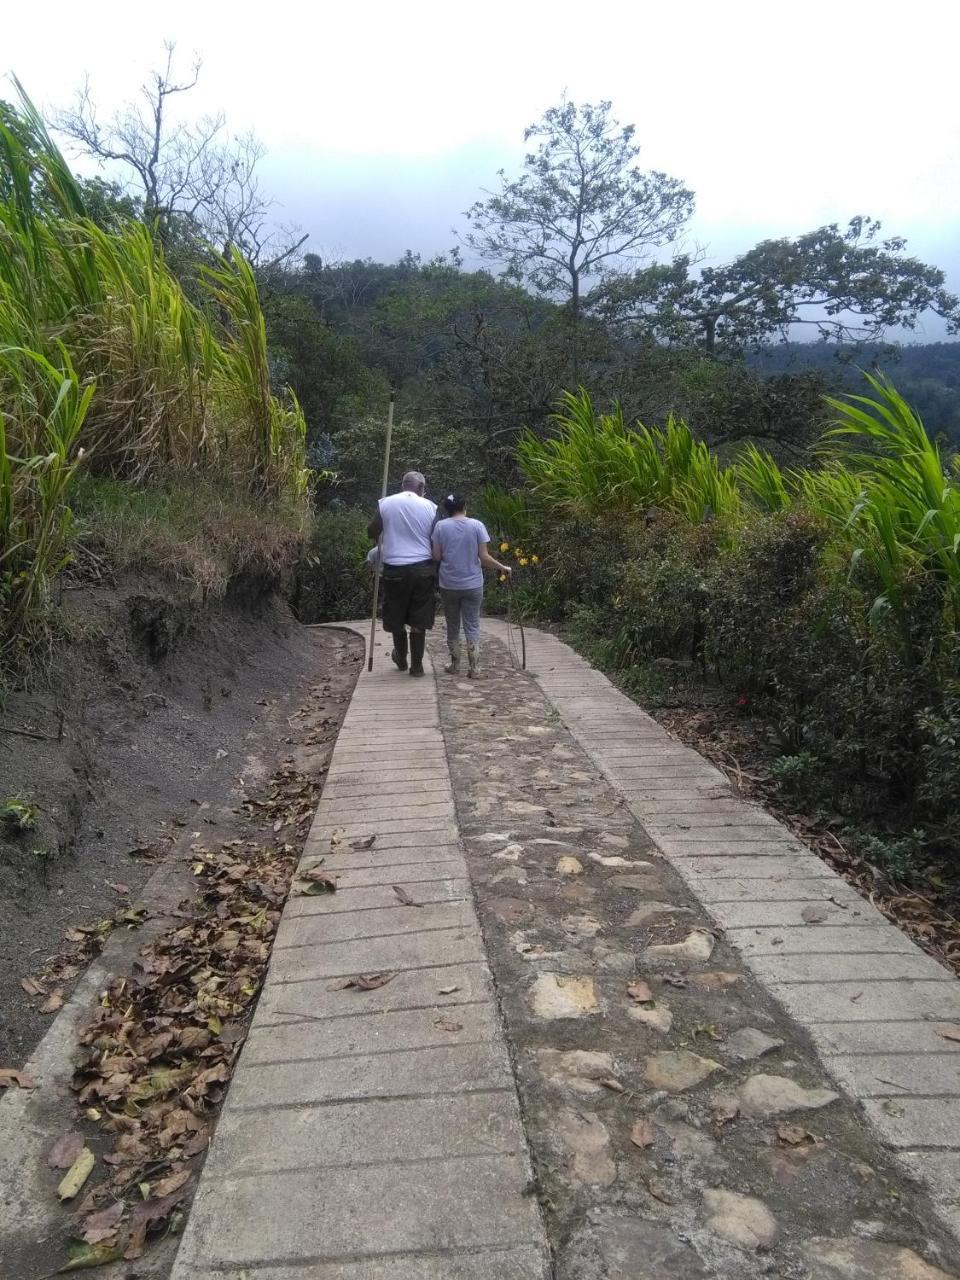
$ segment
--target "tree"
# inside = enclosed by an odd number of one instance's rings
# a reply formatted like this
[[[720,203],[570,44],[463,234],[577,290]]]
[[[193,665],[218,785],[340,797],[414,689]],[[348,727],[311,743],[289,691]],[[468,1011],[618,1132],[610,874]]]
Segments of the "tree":
[[[591,299],[601,316],[634,332],[654,333],[660,340],[684,346],[699,345],[710,354],[721,347],[737,351],[758,346],[775,335],[786,339],[795,325],[812,326],[821,337],[840,342],[879,340],[890,327],[914,328],[920,315],[929,311],[947,320],[950,333],[960,331],[960,299],[946,291],[944,272],[903,254],[906,242],[901,238],[878,239],[881,223],[858,215],[842,231],[837,224],[826,225],[795,239],[765,240],[729,264],[692,273],[690,257],[679,256],[671,264],[655,264],[626,277],[603,283]]]
[[[123,186],[140,204],[144,221],[155,228],[163,244],[183,237],[185,227],[192,227],[212,246],[223,253],[235,246],[256,265],[288,257],[307,238],[279,247],[267,221],[271,203],[261,191],[256,171],[265,149],[253,133],[229,136],[223,115],[207,116],[192,124],[171,121],[171,101],[194,88],[198,81],[201,63],[195,60],[188,75],[179,77],[174,66],[175,45],[167,42],[162,68],[152,71],[140,91],[141,102],[127,104],[102,124],[87,83],[78,93],[73,107],[54,113],[53,124],[102,165],[123,165]]]
[[[611,102],[579,106],[565,100],[524,132],[525,141],[539,139],[537,151],[526,154],[522,176],[511,180],[500,170],[501,190],[474,204],[466,215],[472,227],[463,240],[481,258],[503,264],[508,275],[550,297],[565,299],[569,304],[576,370],[583,284],[590,278],[608,278],[649,256],[652,249],[675,240],[693,210],[693,195],[680,181],[658,171],[643,172],[636,165],[639,149],[633,142],[634,126],[622,126],[610,116]]]

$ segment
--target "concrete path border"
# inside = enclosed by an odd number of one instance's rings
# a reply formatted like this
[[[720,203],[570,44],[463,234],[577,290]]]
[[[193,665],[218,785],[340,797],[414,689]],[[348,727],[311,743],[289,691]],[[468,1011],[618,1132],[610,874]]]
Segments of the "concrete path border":
[[[592,760],[624,796],[628,806],[761,981],[811,1037],[829,1074],[863,1108],[881,1139],[909,1174],[925,1184],[944,1223],[960,1239],[960,1057],[941,1033],[960,1021],[960,985],[950,971],[928,956],[770,814],[736,797],[725,776],[693,750],[682,744],[555,635],[526,628],[528,670]],[[508,642],[505,622],[488,618],[483,625],[495,638]]]
[[[550,1272],[514,1082],[460,844],[433,680],[402,678],[389,666],[378,634],[373,674],[362,673],[340,734],[302,862],[334,871],[340,886],[333,896],[291,896],[284,911],[265,985],[207,1161],[170,1280],[295,1280],[540,1280]],[[374,971],[396,975],[372,991],[343,987],[342,980]]]

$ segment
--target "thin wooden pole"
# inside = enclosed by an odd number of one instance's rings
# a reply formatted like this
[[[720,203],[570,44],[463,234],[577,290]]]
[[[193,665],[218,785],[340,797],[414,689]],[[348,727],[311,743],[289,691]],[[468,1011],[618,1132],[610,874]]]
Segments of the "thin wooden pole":
[[[372,673],[375,637],[376,633],[377,607],[381,572],[382,550],[382,533],[377,541],[380,554],[375,565],[369,646],[367,670]],[[381,498],[386,497],[387,491],[395,399],[395,393],[391,391],[388,411],[383,471],[381,489]]]

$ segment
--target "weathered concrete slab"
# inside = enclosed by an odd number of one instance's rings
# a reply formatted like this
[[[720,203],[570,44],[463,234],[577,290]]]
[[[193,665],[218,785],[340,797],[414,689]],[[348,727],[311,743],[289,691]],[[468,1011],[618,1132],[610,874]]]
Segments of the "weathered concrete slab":
[[[336,894],[299,898],[287,908],[292,918],[320,915],[331,915],[348,912],[391,907],[398,901],[393,882],[352,888],[340,888]],[[470,894],[470,887],[462,860],[458,858],[448,864],[449,878],[426,881],[409,882],[405,890],[419,902],[425,905],[468,898]],[[394,867],[398,874],[395,883],[402,888],[402,867]]]
[[[275,951],[270,965],[270,977],[273,982],[300,982],[323,978],[347,977],[365,973],[430,967],[434,964],[459,964],[483,961],[484,955],[478,925],[467,928],[460,926],[421,933],[288,947]]]
[[[270,1126],[271,1142],[266,1148],[245,1116],[233,1111],[218,1127],[218,1143],[207,1165],[210,1177],[238,1177],[310,1167],[371,1164],[518,1153],[519,1112],[508,1074],[503,1076],[509,1087],[500,1090],[441,1095],[424,1098],[394,1097],[318,1106],[298,1106],[265,1111],[262,1118]]]
[[[359,912],[353,911],[294,917],[282,921],[275,942],[275,948],[301,947],[334,942],[384,937],[392,935],[469,926],[475,921],[472,902],[462,901],[414,907],[403,905]]]
[[[372,990],[345,988],[327,978],[287,984],[267,984],[258,1005],[256,1026],[263,1019],[270,1022],[282,1021],[284,1016],[321,1018],[376,1014],[414,1008],[442,1008],[451,1004],[492,1000],[493,994],[489,973],[485,964],[476,962],[469,964],[454,964],[399,971],[389,984]],[[452,987],[450,994],[443,993]]]
[[[480,1156],[476,1158],[273,1173],[254,1178],[219,1178],[201,1183],[173,1274],[176,1280],[214,1262],[218,1267],[345,1257],[416,1250],[424,1252],[523,1244],[538,1237],[540,1230],[535,1202],[523,1193],[530,1175],[526,1156]]]
[[[432,682],[404,680],[384,662],[381,641],[374,675],[361,677],[340,737],[302,861],[326,867],[339,883],[335,894],[291,897],[283,915],[266,982],[231,1088],[173,1271],[172,1280],[248,1275],[334,1280],[470,1280],[489,1273],[516,1280],[546,1280],[547,1254],[535,1200],[526,1194],[530,1169],[515,1087],[463,860]],[[386,978],[370,989],[343,982],[366,973]]]
[[[244,1048],[244,1059],[248,1065],[319,1060],[323,1058],[351,1057],[443,1046],[448,1048],[454,1040],[457,1047],[499,1040],[499,1027],[494,1008],[488,1001],[460,1004],[451,1012],[453,1001],[430,1007],[385,1011],[374,1017],[362,1012],[334,1018],[285,1018],[281,1024],[254,1026]],[[455,1022],[461,1027],[457,1033],[451,1032],[450,1024]]]
[[[546,1280],[548,1263],[537,1249],[522,1246],[518,1248],[487,1247],[466,1253],[452,1251],[436,1252],[419,1252],[339,1263],[316,1261],[303,1266],[260,1267],[256,1272],[256,1280]],[[249,1270],[219,1270],[208,1280],[254,1280]],[[201,1272],[192,1272],[193,1280],[200,1280]]]

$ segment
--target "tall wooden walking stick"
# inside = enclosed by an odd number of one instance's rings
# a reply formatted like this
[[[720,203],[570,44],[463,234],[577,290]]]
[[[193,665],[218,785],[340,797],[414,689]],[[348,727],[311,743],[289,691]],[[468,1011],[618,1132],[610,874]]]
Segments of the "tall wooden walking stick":
[[[375,637],[376,633],[377,608],[381,573],[382,551],[382,532],[377,543],[381,553],[378,557],[375,566],[372,605],[371,623],[367,670],[372,673]],[[381,498],[386,497],[387,491],[395,399],[395,393],[391,391],[388,411],[381,493]]]

